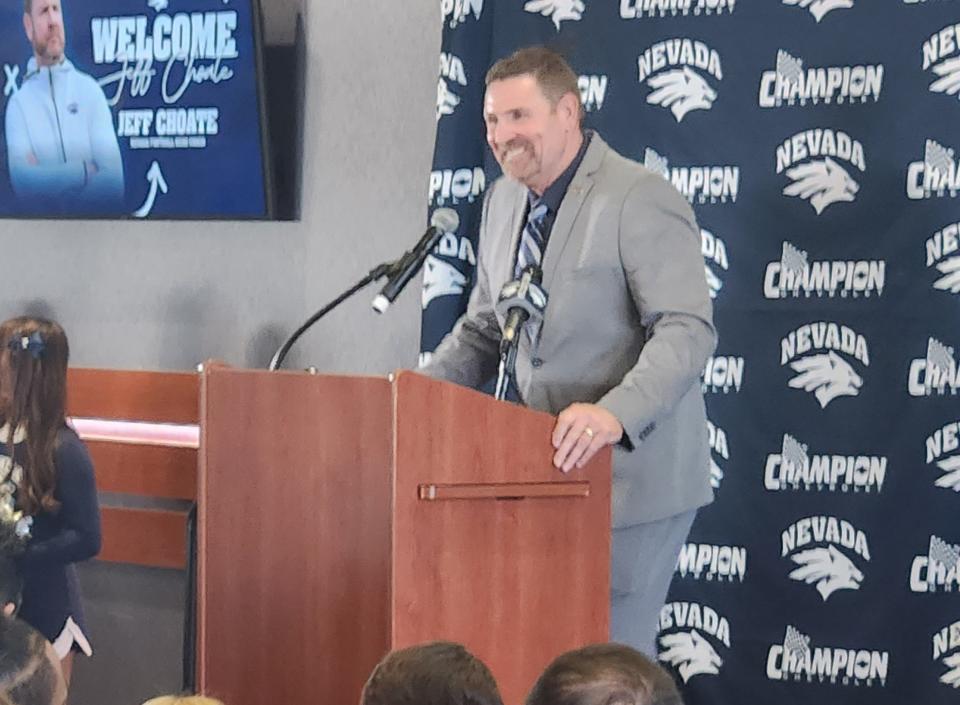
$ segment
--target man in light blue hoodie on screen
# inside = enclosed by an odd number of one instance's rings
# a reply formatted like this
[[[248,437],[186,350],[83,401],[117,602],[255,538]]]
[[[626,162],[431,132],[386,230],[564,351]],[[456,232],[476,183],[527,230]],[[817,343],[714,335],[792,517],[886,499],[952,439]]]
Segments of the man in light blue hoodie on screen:
[[[104,215],[120,213],[124,194],[123,165],[110,110],[103,91],[95,79],[75,68],[65,55],[65,32],[60,0],[24,0],[23,26],[34,52],[21,85],[8,101],[5,122],[10,181],[17,198],[32,211],[67,212],[96,212]]]

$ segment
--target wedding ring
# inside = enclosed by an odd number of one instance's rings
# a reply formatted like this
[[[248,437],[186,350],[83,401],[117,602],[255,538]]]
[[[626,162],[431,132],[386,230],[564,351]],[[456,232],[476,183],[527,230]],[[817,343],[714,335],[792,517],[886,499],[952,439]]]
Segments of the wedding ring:
[[[592,428],[589,427],[585,427],[584,432],[588,437],[592,439],[594,437],[595,433]]]

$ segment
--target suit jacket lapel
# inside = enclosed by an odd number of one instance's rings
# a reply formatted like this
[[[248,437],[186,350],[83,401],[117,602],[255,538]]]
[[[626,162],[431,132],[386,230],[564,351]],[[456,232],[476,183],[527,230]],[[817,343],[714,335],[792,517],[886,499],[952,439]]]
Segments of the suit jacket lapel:
[[[600,166],[608,147],[598,135],[594,133],[583,159],[562,201],[551,231],[542,265],[543,275],[543,287],[549,292],[564,250],[571,236],[573,225],[580,210],[594,184],[593,174]]]
[[[506,275],[506,280],[513,279],[513,270],[515,262],[515,257],[518,250],[520,238],[525,225],[524,216],[526,212],[528,203],[528,190],[520,184],[515,184],[517,186],[512,209],[512,215],[508,232],[509,234],[509,251],[510,255],[507,259],[509,260]]]

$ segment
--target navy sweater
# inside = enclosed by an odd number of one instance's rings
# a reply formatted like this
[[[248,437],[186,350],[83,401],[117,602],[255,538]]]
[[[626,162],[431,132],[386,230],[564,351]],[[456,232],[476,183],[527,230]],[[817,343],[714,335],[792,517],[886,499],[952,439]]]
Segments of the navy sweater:
[[[66,427],[59,432],[54,457],[56,472],[55,498],[62,504],[56,512],[42,511],[33,517],[31,537],[26,550],[18,560],[24,581],[23,601],[19,616],[52,641],[60,634],[69,616],[83,628],[83,617],[76,575],[72,564],[94,557],[100,551],[101,539],[99,508],[93,467],[87,448],[73,430]],[[21,442],[14,450],[18,461],[25,451]],[[7,450],[4,444],[0,451],[4,456]]]

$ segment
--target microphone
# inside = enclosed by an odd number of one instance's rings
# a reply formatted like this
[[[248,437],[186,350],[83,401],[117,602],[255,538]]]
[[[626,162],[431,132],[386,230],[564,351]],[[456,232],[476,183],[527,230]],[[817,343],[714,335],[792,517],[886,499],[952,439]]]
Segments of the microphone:
[[[459,215],[452,208],[441,208],[433,212],[430,222],[430,226],[413,249],[407,252],[399,259],[392,275],[372,303],[372,308],[382,315],[390,305],[422,267],[426,258],[435,246],[444,233],[456,231],[459,226]]]
[[[506,283],[501,290],[495,310],[506,318],[501,338],[501,349],[516,344],[519,331],[526,322],[537,323],[542,320],[548,299],[547,293],[539,286],[542,279],[542,271],[537,265],[529,265],[522,272],[519,280],[514,280]]]

